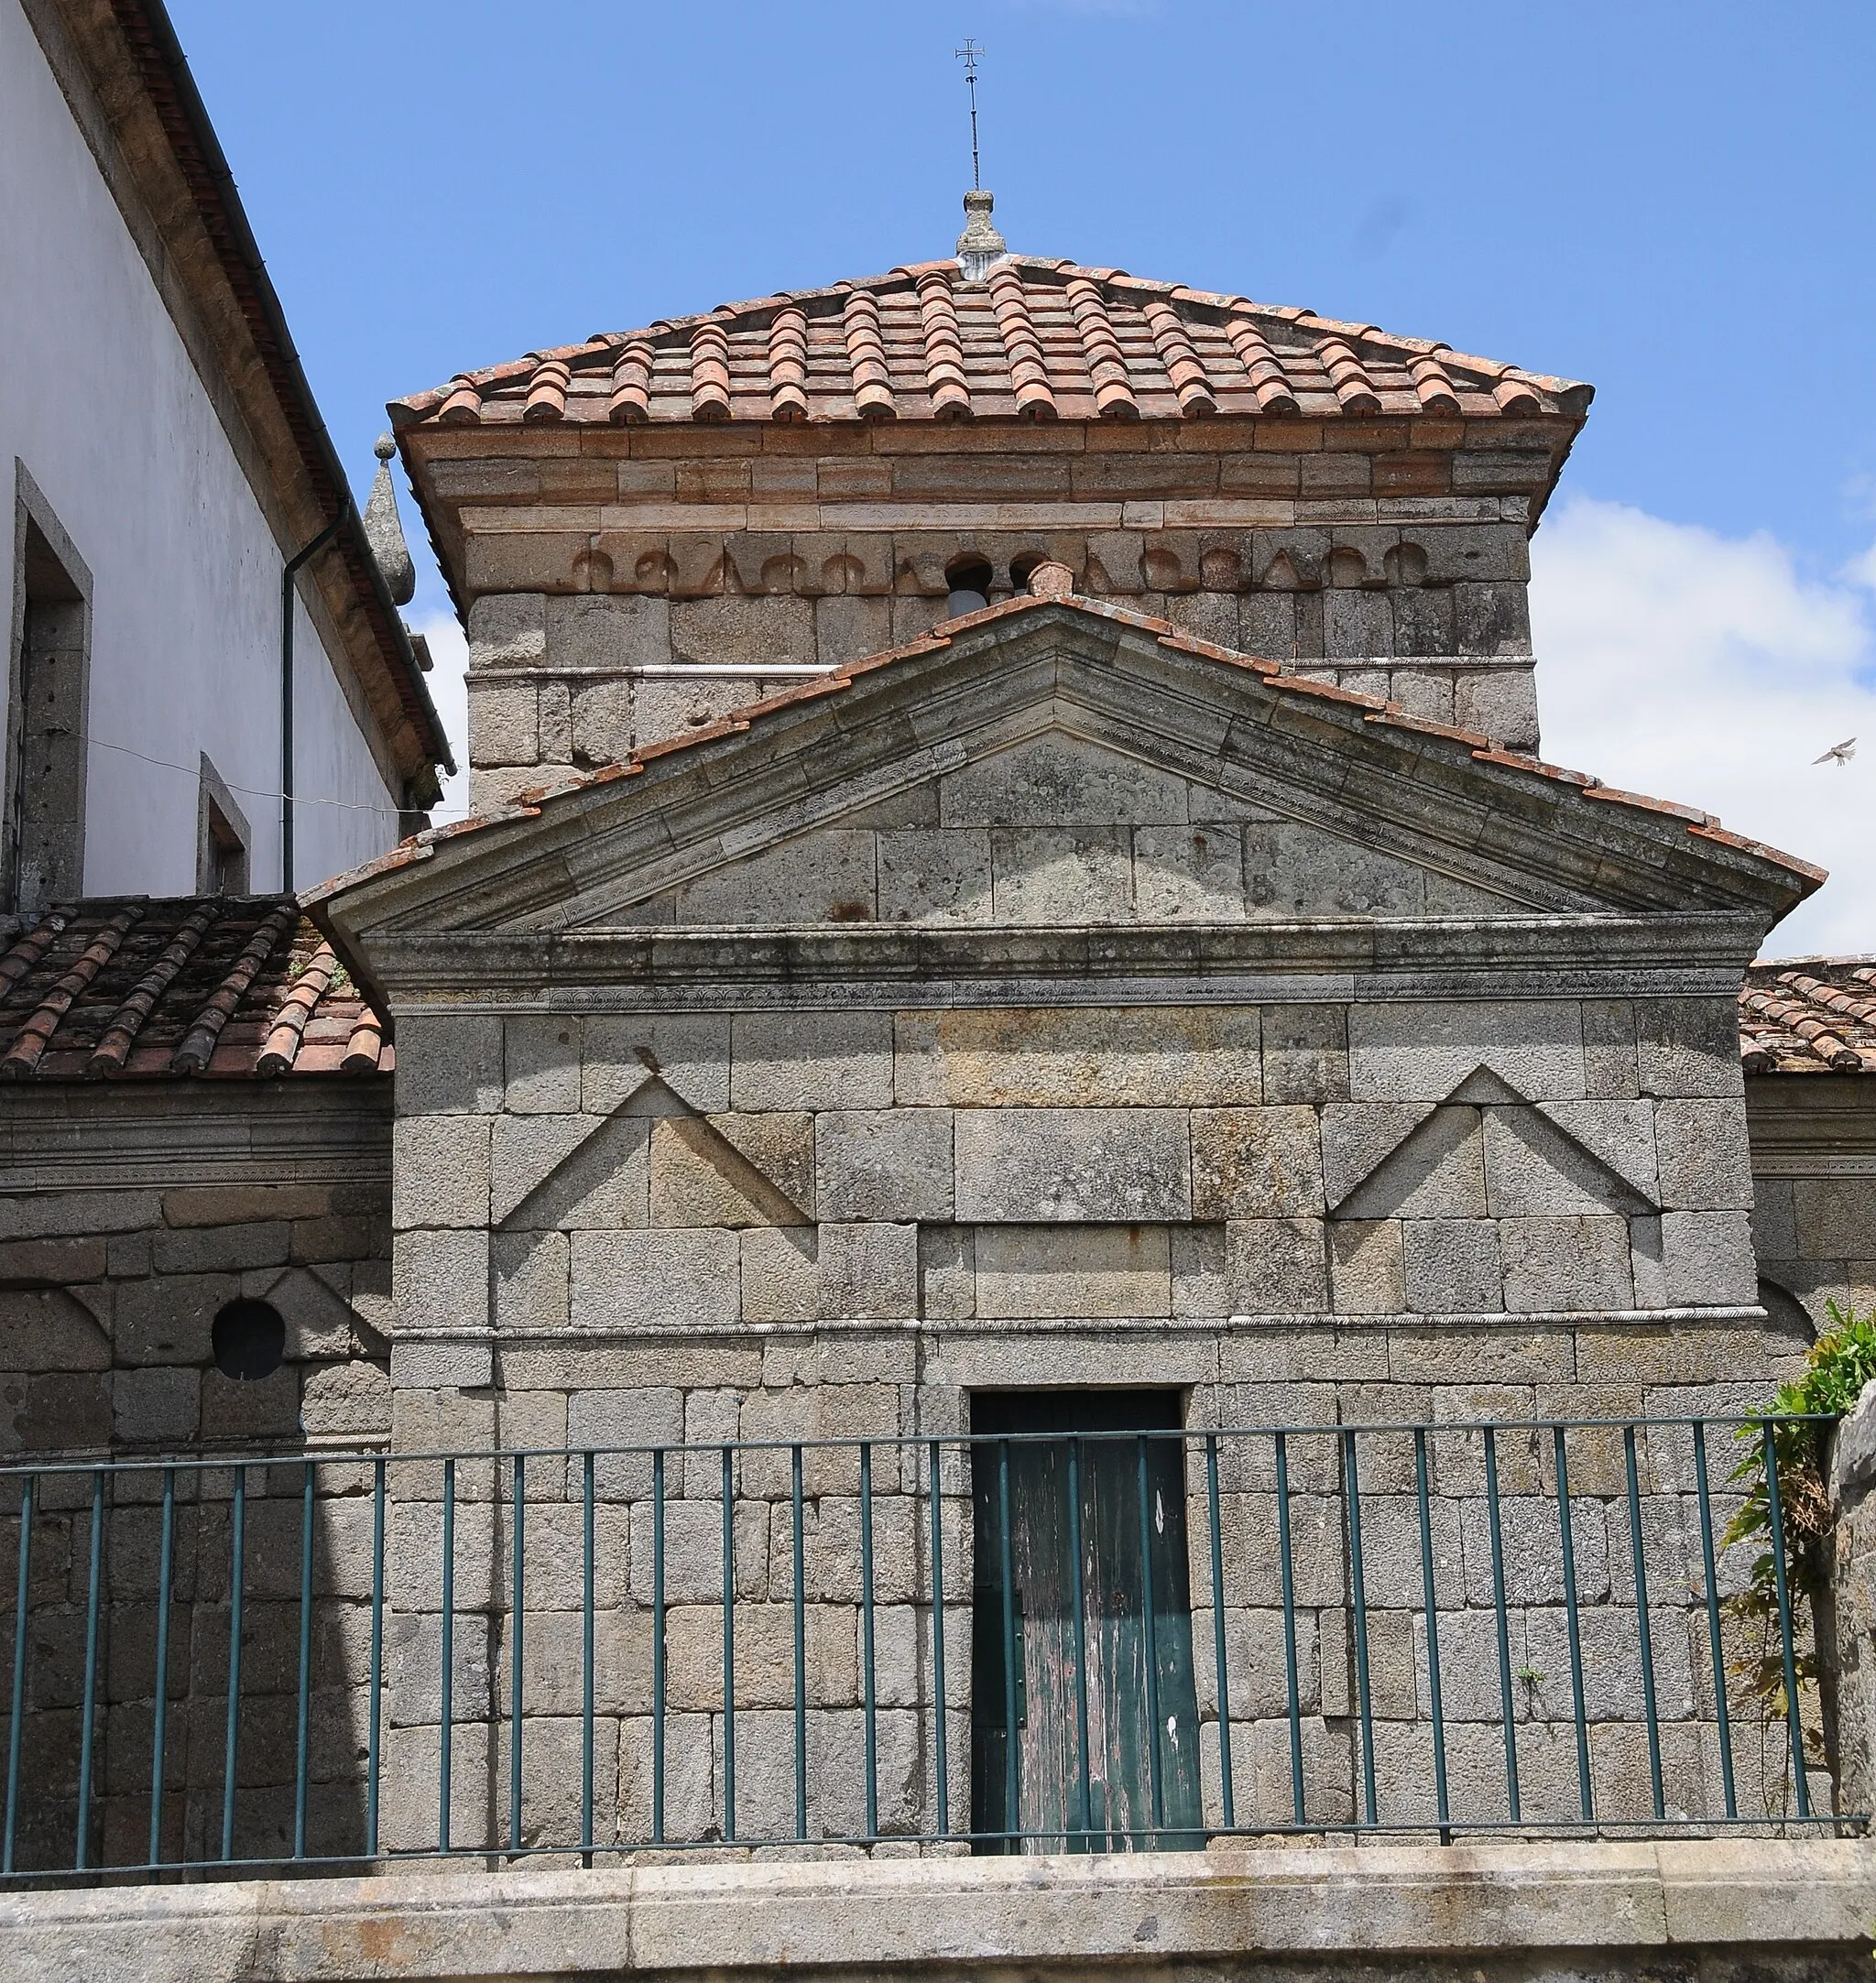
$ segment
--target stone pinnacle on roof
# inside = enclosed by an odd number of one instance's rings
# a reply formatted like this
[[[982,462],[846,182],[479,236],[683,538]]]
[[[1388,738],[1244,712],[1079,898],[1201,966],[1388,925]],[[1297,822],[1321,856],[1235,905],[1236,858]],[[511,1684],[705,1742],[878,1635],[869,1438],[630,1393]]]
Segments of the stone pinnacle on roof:
[[[1006,242],[991,221],[995,195],[987,190],[975,189],[963,196],[967,223],[956,245],[956,254],[965,280],[972,283],[982,282],[994,264],[1009,259]]]
[[[415,569],[402,528],[389,465],[397,446],[389,434],[382,434],[373,448],[379,463],[362,521],[367,542],[386,581],[394,604],[401,606],[410,602],[415,591]]]

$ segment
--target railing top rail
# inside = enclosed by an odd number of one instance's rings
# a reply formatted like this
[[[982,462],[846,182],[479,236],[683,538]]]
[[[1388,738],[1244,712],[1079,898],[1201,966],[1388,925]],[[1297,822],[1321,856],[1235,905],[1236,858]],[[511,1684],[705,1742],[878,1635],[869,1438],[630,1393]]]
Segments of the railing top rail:
[[[1058,1444],[1072,1438],[1086,1443],[1106,1442],[1333,1438],[1349,1435],[1421,1433],[1445,1438],[1511,1432],[1633,1431],[1697,1427],[1744,1432],[1783,1426],[1837,1423],[1840,1414],[1762,1411],[1603,1418],[1516,1418],[1480,1420],[1328,1422],[1020,1433],[899,1433],[820,1437],[619,1443],[569,1442],[562,1445],[394,1449],[387,1445],[242,1449],[127,1455],[107,1452],[55,1450],[39,1458],[12,1460],[0,1466],[0,1480],[82,1473],[159,1470],[224,1471],[238,1467],[386,1465],[396,1467],[453,1460],[564,1459],[590,1455],[596,1458],[796,1451],[991,1446],[1001,1444]]]

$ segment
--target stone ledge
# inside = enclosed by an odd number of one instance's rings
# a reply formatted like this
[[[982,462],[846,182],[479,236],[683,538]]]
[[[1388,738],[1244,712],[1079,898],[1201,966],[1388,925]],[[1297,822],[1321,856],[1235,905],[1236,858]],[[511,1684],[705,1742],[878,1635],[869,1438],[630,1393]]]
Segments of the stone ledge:
[[[647,1866],[586,1870],[553,1869],[11,1894],[0,1903],[9,1976],[24,1983],[354,1983],[383,1977],[585,1978],[623,1972],[908,1969],[952,1971],[1040,1962],[1137,1970],[1282,1959],[1330,1976],[1325,1960],[1596,1948],[1606,1952],[1733,1950],[1779,1963],[1777,1974],[1824,1976],[1864,1961],[1876,1912],[1876,1842],[1742,1840],[1313,1849],[1220,1847],[1206,1854],[999,1860],[910,1859]],[[1596,1973],[1632,1974],[1619,1959]]]

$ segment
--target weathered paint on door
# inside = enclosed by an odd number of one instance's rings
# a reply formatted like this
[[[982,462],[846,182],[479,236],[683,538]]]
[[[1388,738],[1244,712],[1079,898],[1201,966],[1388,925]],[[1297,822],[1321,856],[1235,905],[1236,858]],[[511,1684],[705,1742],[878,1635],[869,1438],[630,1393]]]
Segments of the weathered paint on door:
[[[973,1825],[981,1852],[1162,1849],[1203,1846],[1181,1441],[1177,1394],[1157,1392],[981,1394],[972,1400],[972,1432],[1001,1435],[974,1447]],[[1020,1847],[999,1836],[1024,1833]]]

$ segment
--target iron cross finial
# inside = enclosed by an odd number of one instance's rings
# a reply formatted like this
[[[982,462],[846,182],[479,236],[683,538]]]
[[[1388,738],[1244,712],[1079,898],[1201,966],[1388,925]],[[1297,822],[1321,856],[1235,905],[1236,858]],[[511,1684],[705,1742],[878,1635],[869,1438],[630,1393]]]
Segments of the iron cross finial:
[[[975,92],[978,60],[986,51],[968,36],[965,43],[954,51],[954,58],[965,61],[970,102],[973,162],[973,189],[980,191],[981,184],[979,162],[976,108]]]

